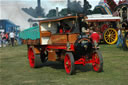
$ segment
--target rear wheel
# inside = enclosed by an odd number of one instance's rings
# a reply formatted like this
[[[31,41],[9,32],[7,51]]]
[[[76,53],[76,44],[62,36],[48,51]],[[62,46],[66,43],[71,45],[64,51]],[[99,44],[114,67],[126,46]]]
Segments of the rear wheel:
[[[72,53],[71,52],[67,52],[65,56],[64,62],[64,66],[67,74],[73,75],[72,74],[74,73],[75,69],[74,58]]]
[[[48,51],[41,51],[40,56],[41,54],[41,59],[42,63],[45,63],[48,59]]]
[[[28,56],[30,67],[33,68],[41,67],[43,64],[41,60],[40,54],[35,54],[34,49],[31,47],[29,47],[28,52]]]
[[[97,72],[101,72],[103,69],[103,58],[99,50],[95,50],[97,51],[94,51],[92,55],[92,59],[93,63],[92,62],[93,70]]]

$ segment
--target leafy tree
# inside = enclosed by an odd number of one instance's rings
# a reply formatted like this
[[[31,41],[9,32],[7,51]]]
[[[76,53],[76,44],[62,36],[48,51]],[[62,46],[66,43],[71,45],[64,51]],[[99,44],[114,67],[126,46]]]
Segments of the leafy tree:
[[[68,10],[69,9],[66,8],[62,9],[59,13],[60,16],[66,16],[68,14]]]
[[[105,10],[103,9],[105,8],[99,7],[95,7],[93,11],[92,10],[92,14],[107,14]]]
[[[91,7],[92,7],[87,0],[84,0],[84,6],[82,8],[81,3],[80,1],[76,1],[70,2],[70,0],[68,0],[68,6],[67,4],[68,8],[68,13],[75,15],[76,14],[81,13],[87,15],[87,14],[91,14],[92,10],[91,12]]]
[[[49,11],[47,15],[47,17],[55,17],[56,15],[56,9],[53,9],[49,10]]]
[[[68,8],[68,13],[74,15],[78,13],[82,13],[83,11],[83,7],[82,9],[81,2],[80,1],[76,2],[78,1],[74,1],[72,2],[68,1],[68,6],[67,4]]]
[[[90,10],[92,7],[87,0],[84,0],[84,4],[83,11],[85,15],[90,14],[91,14],[92,11]]]

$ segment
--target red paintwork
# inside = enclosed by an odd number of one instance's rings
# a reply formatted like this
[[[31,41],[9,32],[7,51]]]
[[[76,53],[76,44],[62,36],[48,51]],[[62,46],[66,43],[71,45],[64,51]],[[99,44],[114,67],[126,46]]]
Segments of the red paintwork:
[[[59,30],[60,35],[61,34],[63,33],[63,29],[61,27]]]
[[[100,64],[100,60],[96,52],[92,54],[92,62],[93,60],[92,65],[94,70],[97,71],[98,71],[100,67],[99,68]]]
[[[70,50],[74,51],[75,50],[74,45],[75,44],[71,44],[70,46]]]
[[[65,30],[65,33],[70,33],[70,30]]]
[[[85,64],[86,60],[85,58],[81,58],[77,60],[77,62],[76,60],[74,64],[80,64],[85,65],[86,63]]]
[[[48,49],[62,49],[66,50],[67,48],[67,46],[65,45],[49,45],[45,47]]]
[[[98,57],[96,52],[95,51],[92,55],[92,58],[91,59],[87,59],[86,56],[84,56],[76,61],[75,62],[74,64],[82,64],[84,66],[88,63],[92,63],[93,68],[96,72],[97,71],[99,70],[99,66],[100,62],[99,57]]]
[[[47,44],[46,49],[58,49],[67,50],[74,51],[74,44],[70,44],[70,46],[68,50],[67,45],[48,45]]]
[[[68,75],[70,73],[71,67],[71,62],[70,58],[68,54],[66,54],[64,61],[64,66],[67,73]]]
[[[109,6],[112,12],[114,9],[117,5],[115,1],[113,0],[106,0],[108,5],[109,5]]]
[[[112,19],[114,20],[110,19],[102,19],[104,20],[100,19],[102,20],[86,20],[89,22],[107,22],[116,21],[120,21],[120,19]]]
[[[29,48],[28,55],[30,67],[34,68],[35,61],[34,60],[35,58],[34,53],[32,49],[33,48]]]
[[[101,28],[101,32],[105,32],[103,31],[105,30],[109,27],[108,26],[107,24],[103,24]]]
[[[127,2],[126,0],[119,0],[119,3],[117,4],[121,4]]]
[[[84,65],[88,63],[92,63],[95,62],[91,59],[89,60],[85,58],[87,56],[83,57],[77,60],[77,62],[76,60],[74,64],[83,64],[81,65],[86,66]]]

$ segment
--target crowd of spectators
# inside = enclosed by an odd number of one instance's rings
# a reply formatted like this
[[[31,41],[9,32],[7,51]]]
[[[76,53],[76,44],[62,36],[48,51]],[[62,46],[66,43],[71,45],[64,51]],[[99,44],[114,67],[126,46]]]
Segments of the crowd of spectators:
[[[0,32],[0,47],[5,47],[11,45],[12,46],[21,45],[21,42],[19,37],[17,33],[17,35],[13,32],[8,33],[2,32]]]

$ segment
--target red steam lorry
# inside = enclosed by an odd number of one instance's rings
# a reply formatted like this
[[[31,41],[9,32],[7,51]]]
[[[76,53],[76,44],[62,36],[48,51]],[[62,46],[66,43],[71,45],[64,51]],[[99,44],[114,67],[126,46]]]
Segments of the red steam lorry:
[[[50,19],[40,20],[39,25],[39,38],[31,39],[31,37],[27,38],[23,40],[23,43],[27,44],[28,48],[28,56],[30,67],[35,68],[40,67],[47,61],[60,61],[64,60],[64,66],[66,73],[71,75],[72,74],[75,72],[75,65],[80,64],[84,66],[87,64],[91,64],[94,71],[99,72],[101,72],[103,69],[103,58],[101,52],[99,51],[99,47],[95,46],[94,45],[91,39],[85,34],[80,31],[80,25],[81,21],[79,21],[77,16],[67,16],[65,17],[54,18]],[[26,29],[28,36],[34,36],[35,31],[32,28],[31,31],[33,30],[33,33],[28,33],[30,32],[27,30]],[[21,34],[23,34],[22,32]]]

